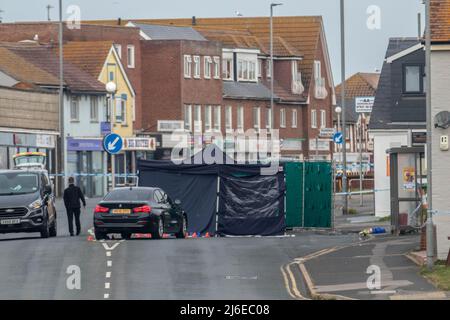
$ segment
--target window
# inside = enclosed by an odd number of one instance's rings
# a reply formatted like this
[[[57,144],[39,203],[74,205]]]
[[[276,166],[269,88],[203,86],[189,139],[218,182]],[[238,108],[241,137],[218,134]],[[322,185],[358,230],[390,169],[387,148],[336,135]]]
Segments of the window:
[[[221,129],[221,107],[219,106],[215,106],[214,109],[214,130],[216,131],[220,131]]]
[[[321,74],[321,61],[314,61],[314,77],[316,80],[321,78],[322,77]]]
[[[214,57],[214,78],[216,79],[220,79],[220,57]]]
[[[126,100],[122,99],[118,99],[120,100],[116,100],[116,113],[115,111],[116,122],[119,123],[125,124],[126,122]]]
[[[134,45],[129,45],[127,48],[128,66],[128,68],[135,68],[135,49]]]
[[[192,72],[192,57],[189,55],[185,55],[184,58],[184,77],[187,78],[191,78]]]
[[[192,106],[190,105],[185,105],[184,108],[184,116],[185,130],[190,131],[192,131]]]
[[[253,110],[253,125],[254,129],[259,130],[261,126],[260,125],[260,107],[254,107]]]
[[[300,74],[298,70],[298,63],[295,59],[293,62],[292,60],[292,76],[293,82],[297,82],[301,80],[300,78]]]
[[[114,44],[114,47],[120,59],[121,57],[122,59],[122,46],[119,44]]]
[[[200,56],[195,56],[193,57],[194,63],[194,78],[199,79],[201,76]]]
[[[233,127],[232,126],[232,106],[227,106],[225,112],[225,123],[226,131],[228,132],[232,131]]]
[[[205,131],[211,131],[212,127],[212,107],[210,106],[206,106],[205,109]]]
[[[115,77],[114,71],[110,71],[109,74],[109,81],[114,81]]]
[[[266,127],[267,129],[271,129],[272,127],[272,113],[270,108],[266,108]]]
[[[210,79],[211,77],[211,69],[212,61],[211,57],[207,56],[205,57],[204,58],[204,76],[206,79]]]
[[[239,80],[250,81],[255,81],[256,79],[256,62],[247,60],[239,60],[238,63],[238,70]]]
[[[222,64],[223,76],[222,76],[224,80],[233,80],[233,59],[223,59]]]
[[[243,106],[238,106],[237,111],[237,129],[240,130],[244,130],[244,110]]]
[[[311,127],[313,128],[317,128],[317,112],[316,110],[312,110],[311,113]]]
[[[413,65],[408,65],[404,66],[403,74],[404,78],[404,88],[403,86],[404,93],[423,93],[423,83],[422,70],[421,66],[417,65],[411,66]]]
[[[196,105],[194,111],[194,131],[197,132],[202,132],[202,118],[201,111],[202,107],[200,105]]]
[[[79,121],[79,97],[74,96],[73,95],[71,99],[70,112],[70,120],[73,121]]]
[[[298,113],[296,109],[293,109],[292,112],[292,128],[297,128],[298,124]]]
[[[90,102],[90,117],[91,121],[95,122],[98,121],[98,98],[96,97],[91,97]]]
[[[266,61],[266,72],[267,78],[271,78],[271,61],[272,60],[268,59]]]
[[[283,109],[280,109],[280,127],[282,128],[286,128],[286,111],[283,107]]]
[[[321,128],[326,128],[326,112],[325,110],[321,110]]]
[[[263,77],[262,76],[262,59],[258,59],[258,69],[257,73],[259,78]]]

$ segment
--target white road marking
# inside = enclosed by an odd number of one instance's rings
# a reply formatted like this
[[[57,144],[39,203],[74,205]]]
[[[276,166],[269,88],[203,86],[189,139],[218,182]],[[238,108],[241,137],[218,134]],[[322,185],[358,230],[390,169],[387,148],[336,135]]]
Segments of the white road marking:
[[[105,283],[105,289],[110,289],[110,283],[106,282],[108,283]]]
[[[107,267],[112,267],[112,260],[108,260],[107,263]]]
[[[110,251],[112,251],[119,246],[120,243],[116,243],[110,247],[109,247],[107,243],[102,243],[103,246],[105,250]]]
[[[111,272],[107,271],[109,272],[106,272],[106,276],[104,277],[108,278],[111,278]]]
[[[366,282],[362,282],[360,283],[350,283],[335,285],[330,285],[316,286],[316,288],[317,292],[322,293],[332,292],[347,291],[359,290],[363,289],[367,289],[367,284]],[[409,281],[399,280],[395,281],[393,280],[391,281],[386,281],[382,282],[383,286],[388,286],[403,287],[412,285],[413,283]]]
[[[107,257],[111,257],[111,251],[107,251],[106,254]]]
[[[104,294],[104,299],[109,299],[110,295],[107,293]]]

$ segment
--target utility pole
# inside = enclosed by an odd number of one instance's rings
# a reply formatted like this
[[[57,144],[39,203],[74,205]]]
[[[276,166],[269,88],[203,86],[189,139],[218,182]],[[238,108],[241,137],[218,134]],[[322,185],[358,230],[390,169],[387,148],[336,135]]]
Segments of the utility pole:
[[[425,0],[426,4],[426,78],[426,99],[427,121],[427,196],[428,210],[426,227],[427,267],[429,270],[433,269],[434,263],[434,226],[433,222],[432,183],[432,121],[431,98],[431,7],[430,0]]]
[[[51,9],[55,8],[49,4],[49,5],[46,6],[47,10],[47,20],[50,21],[51,21],[50,14]]]
[[[343,182],[344,202],[344,214],[348,214],[348,206],[347,183],[347,166],[346,143],[347,139],[346,134],[346,104],[345,97],[346,99],[345,82],[346,78],[345,41],[345,7],[344,0],[340,0],[340,4],[341,40],[341,97],[342,119],[343,148],[343,176],[342,178]]]
[[[275,128],[274,123],[274,71],[274,64],[273,43],[273,9],[274,7],[284,5],[281,3],[271,3],[270,6],[270,64],[269,69],[270,67],[271,83],[271,93],[270,106],[271,128],[269,129],[273,129]]]
[[[64,177],[65,167],[65,141],[64,118],[64,68],[63,64],[64,60],[63,55],[63,17],[62,0],[59,0],[59,57],[59,129],[60,133],[59,164],[59,173],[62,174],[60,181],[60,187],[61,193],[64,188],[65,176]]]

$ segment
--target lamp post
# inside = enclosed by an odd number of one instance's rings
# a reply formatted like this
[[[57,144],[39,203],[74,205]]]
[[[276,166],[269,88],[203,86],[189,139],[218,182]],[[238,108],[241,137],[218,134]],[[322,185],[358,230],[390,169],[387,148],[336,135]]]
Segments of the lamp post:
[[[62,193],[64,189],[64,184],[65,178],[64,174],[65,170],[65,154],[66,156],[65,147],[65,141],[64,118],[64,92],[63,94],[64,86],[64,68],[63,64],[64,60],[63,53],[63,21],[62,0],[59,0],[59,34],[58,38],[59,46],[59,129],[60,133],[59,154],[59,167],[57,171],[64,175],[61,176],[60,191]]]
[[[430,0],[425,0],[426,18],[426,37],[425,41],[426,47],[426,99],[427,125],[427,198],[428,210],[426,226],[426,238],[427,266],[428,270],[432,270],[434,266],[434,226],[433,221],[432,182],[432,128],[431,83],[431,7]]]
[[[106,90],[110,96],[110,119],[111,131],[112,133],[114,128],[115,110],[115,94],[117,90],[117,87],[115,83],[111,81],[106,84]],[[115,187],[115,155],[111,153],[111,165],[112,189],[116,188]]]
[[[347,139],[346,134],[346,100],[345,102],[346,95],[345,86],[346,74],[345,39],[345,7],[344,0],[340,0],[340,12],[341,34],[341,97],[342,119],[343,149],[343,181],[344,203],[344,214],[348,214],[348,206],[347,183],[347,166],[346,143]]]
[[[273,48],[273,8],[279,6],[284,5],[281,3],[271,3],[270,6],[270,65],[271,85],[270,116],[271,118],[270,129],[274,128],[274,96],[274,70],[273,65],[274,67],[273,59],[274,61]]]

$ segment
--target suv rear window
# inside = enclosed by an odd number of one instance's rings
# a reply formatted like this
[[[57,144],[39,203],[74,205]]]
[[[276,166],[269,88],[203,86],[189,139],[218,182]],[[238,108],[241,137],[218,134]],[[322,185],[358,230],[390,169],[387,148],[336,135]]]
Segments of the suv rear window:
[[[103,200],[108,201],[150,201],[152,198],[152,191],[148,190],[136,189],[122,189],[124,190],[118,189],[120,190],[115,190],[106,195],[105,199]]]

